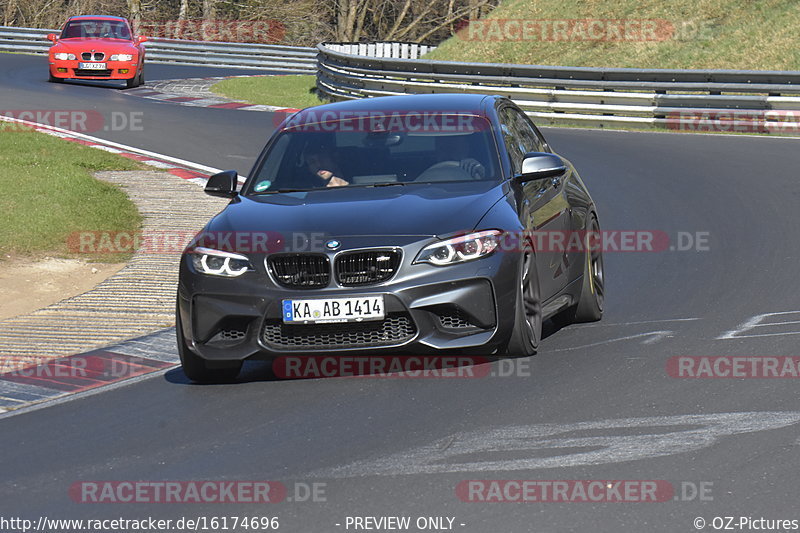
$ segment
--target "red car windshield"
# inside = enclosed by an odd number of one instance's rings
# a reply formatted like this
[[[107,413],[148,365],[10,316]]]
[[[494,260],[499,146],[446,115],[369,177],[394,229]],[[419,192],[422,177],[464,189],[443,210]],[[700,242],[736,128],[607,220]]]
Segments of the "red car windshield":
[[[95,38],[116,39],[131,40],[131,34],[128,26],[124,21],[108,20],[75,20],[68,22],[61,34],[61,39],[84,38]]]

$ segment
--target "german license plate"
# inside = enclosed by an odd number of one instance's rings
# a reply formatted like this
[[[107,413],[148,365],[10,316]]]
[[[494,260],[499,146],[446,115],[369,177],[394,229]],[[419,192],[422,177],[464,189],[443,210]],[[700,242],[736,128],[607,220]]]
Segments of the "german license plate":
[[[106,63],[88,62],[79,62],[79,69],[88,70],[106,70]]]
[[[282,317],[284,323],[295,323],[299,324],[320,323],[355,322],[374,320],[382,320],[385,315],[384,300],[383,296],[366,296],[360,297],[317,299],[283,300],[282,305],[283,312]]]

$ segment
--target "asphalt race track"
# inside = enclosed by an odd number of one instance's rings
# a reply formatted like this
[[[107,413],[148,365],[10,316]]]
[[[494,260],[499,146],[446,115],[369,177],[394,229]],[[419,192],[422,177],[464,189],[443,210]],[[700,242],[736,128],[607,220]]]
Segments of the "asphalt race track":
[[[269,135],[274,129],[272,114],[245,112],[234,113],[230,110],[197,108],[164,104],[152,100],[124,95],[121,91],[126,85],[118,82],[89,82],[69,81],[62,84],[47,84],[47,60],[43,57],[3,53],[0,59],[0,75],[2,91],[0,106],[5,114],[26,110],[95,110],[103,114],[104,122],[101,130],[82,132],[101,138],[164,154],[180,154],[183,159],[219,168],[224,167],[238,170],[242,175],[246,175]],[[148,81],[171,79],[254,74],[269,74],[270,71],[193,67],[175,65],[147,64],[145,74]],[[118,120],[119,130],[113,122],[112,113],[125,118]],[[91,131],[95,121],[89,120],[88,124]],[[126,127],[134,120],[135,127]]]
[[[596,200],[603,229],[665,232],[675,249],[656,252],[606,252],[606,313],[602,322],[551,331],[534,358],[491,363],[491,376],[469,379],[368,379],[276,380],[265,362],[249,364],[236,385],[190,386],[179,369],[94,395],[0,419],[0,515],[33,518],[172,518],[206,516],[278,516],[281,532],[355,531],[347,516],[454,517],[453,531],[489,533],[574,531],[613,532],[695,532],[694,518],[702,517],[711,531],[713,517],[800,519],[797,492],[800,469],[800,403],[797,379],[694,379],[669,377],[666,362],[674,356],[799,356],[800,284],[796,271],[800,245],[796,230],[800,196],[798,139],[545,129],[550,145],[576,165]],[[132,97],[100,84],[48,84],[43,57],[0,54],[0,109],[89,109],[143,112],[143,131],[94,132],[95,136],[220,168],[234,168],[245,174],[273,127],[271,113],[184,107]],[[76,482],[109,481],[271,480],[287,486],[287,501],[270,504],[97,504],[73,502],[68,489]],[[673,484],[675,495],[664,502],[485,503],[461,501],[455,487],[464,480],[662,480]],[[147,79],[212,76],[243,72],[148,64]],[[316,498],[304,498],[305,488],[316,482],[321,491]],[[702,245],[681,251],[690,235]]]

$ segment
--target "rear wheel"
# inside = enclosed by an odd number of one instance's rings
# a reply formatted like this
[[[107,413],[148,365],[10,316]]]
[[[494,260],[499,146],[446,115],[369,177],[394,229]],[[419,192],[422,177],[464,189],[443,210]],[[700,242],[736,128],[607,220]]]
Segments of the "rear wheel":
[[[191,350],[186,344],[183,334],[182,326],[179,312],[176,306],[176,335],[178,348],[182,369],[187,377],[192,381],[199,383],[209,383],[226,382],[234,380],[238,375],[242,366],[242,361],[235,361],[220,363],[215,363],[215,368],[209,368],[207,361],[202,358]]]
[[[526,253],[520,273],[520,281],[516,299],[514,328],[510,338],[502,354],[507,357],[524,356],[530,356],[536,353],[541,338],[542,324],[542,314],[538,275],[535,260],[533,253]]]

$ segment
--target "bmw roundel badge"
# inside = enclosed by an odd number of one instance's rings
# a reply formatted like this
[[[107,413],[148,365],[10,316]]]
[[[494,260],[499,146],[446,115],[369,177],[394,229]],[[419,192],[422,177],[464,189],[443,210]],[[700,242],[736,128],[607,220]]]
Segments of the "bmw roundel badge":
[[[331,250],[335,250],[339,248],[341,245],[340,241],[336,240],[329,240],[331,241],[327,241],[325,245],[327,249]]]

